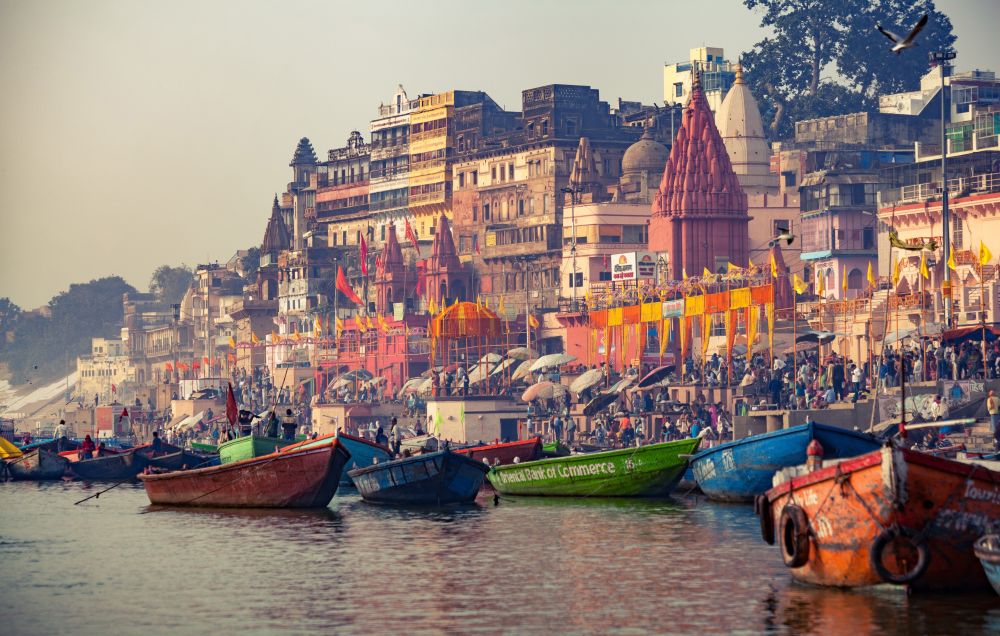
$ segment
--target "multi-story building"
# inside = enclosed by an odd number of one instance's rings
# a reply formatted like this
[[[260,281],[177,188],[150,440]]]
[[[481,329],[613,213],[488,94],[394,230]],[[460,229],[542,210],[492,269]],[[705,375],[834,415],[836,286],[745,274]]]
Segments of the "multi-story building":
[[[312,228],[315,221],[315,201],[318,165],[316,156],[312,145],[308,138],[303,137],[299,142],[289,166],[293,169],[293,181],[288,184],[284,199],[290,215],[285,220],[287,225],[291,230],[293,247],[297,249],[302,247],[305,241],[304,236]]]
[[[407,214],[409,161],[410,114],[419,108],[419,99],[410,99],[403,88],[399,87],[390,103],[379,105],[378,118],[371,121],[370,167],[369,174],[369,199],[370,221],[374,229],[373,248],[381,248],[387,240],[387,227],[394,226],[398,233],[397,240],[403,241],[404,218]]]
[[[135,371],[131,364],[126,346],[121,339],[92,338],[91,354],[77,357],[78,382],[76,389],[78,397],[84,401],[105,404],[124,400],[124,383],[130,383],[130,390],[134,391]]]
[[[320,172],[315,193],[317,234],[325,239],[326,246],[359,245],[360,233],[364,232],[369,241],[374,235],[374,229],[370,233],[369,204],[369,160],[371,149],[358,131],[352,131],[344,147],[328,150],[328,161],[320,165]]]
[[[928,296],[925,308],[932,322],[943,322],[945,260],[943,252],[942,227],[943,187],[948,187],[949,200],[950,239],[955,258],[955,270],[950,274],[955,324],[977,323],[985,310],[987,322],[995,322],[998,306],[995,256],[1000,256],[1000,92],[1000,83],[991,70],[945,75],[945,100],[948,175],[943,186],[939,127],[933,126],[933,135],[913,144],[914,160],[907,164],[886,166],[879,172],[883,185],[878,209],[879,229],[879,260],[883,275],[889,275],[897,260],[902,259],[900,285],[909,290],[926,289]],[[920,91],[886,96],[879,101],[885,112],[903,112],[932,119],[940,117],[941,71],[938,66],[922,78]],[[925,243],[934,240],[937,247],[933,252],[924,252],[930,278],[921,282],[917,257],[894,250],[891,257],[887,235],[892,228],[904,242]],[[979,249],[981,241],[995,257],[984,267],[980,266]]]
[[[735,65],[726,59],[723,48],[713,47],[698,47],[690,50],[689,60],[675,63],[666,63],[664,67],[664,103],[686,105],[690,98],[693,78],[696,72],[700,74],[700,80],[705,97],[710,109],[716,111],[735,80]]]

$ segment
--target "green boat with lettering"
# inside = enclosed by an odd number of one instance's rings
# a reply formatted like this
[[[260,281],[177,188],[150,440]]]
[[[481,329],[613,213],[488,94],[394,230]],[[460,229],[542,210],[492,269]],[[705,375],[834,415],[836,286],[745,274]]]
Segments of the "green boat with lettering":
[[[683,476],[690,456],[697,450],[700,439],[685,439],[637,447],[568,456],[493,467],[487,476],[495,491],[503,495],[590,497],[660,497],[668,495]]]

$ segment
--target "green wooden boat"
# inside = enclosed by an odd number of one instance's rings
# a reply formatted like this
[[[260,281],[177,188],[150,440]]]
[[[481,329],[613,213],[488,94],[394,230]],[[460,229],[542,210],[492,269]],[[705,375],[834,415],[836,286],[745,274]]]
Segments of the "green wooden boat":
[[[689,457],[698,447],[700,439],[686,439],[638,447],[566,456],[523,463],[498,466],[492,468],[488,476],[493,488],[501,495],[633,497],[655,497],[668,495],[683,476]]]
[[[208,453],[213,454],[218,452],[218,446],[211,444],[194,442],[190,442],[191,450],[203,453]]]
[[[566,456],[570,455],[571,449],[565,444],[561,442],[549,442],[542,445],[542,452],[544,457],[553,457]]]
[[[272,453],[280,448],[296,442],[284,440],[285,439],[252,435],[231,440],[219,445],[218,450],[221,464],[226,464],[253,458]]]

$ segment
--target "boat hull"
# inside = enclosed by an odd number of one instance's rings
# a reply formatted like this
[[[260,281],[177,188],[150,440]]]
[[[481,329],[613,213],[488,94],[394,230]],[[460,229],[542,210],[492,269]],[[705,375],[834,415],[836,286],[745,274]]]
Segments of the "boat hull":
[[[886,448],[862,456],[839,461],[809,473],[801,467],[784,470],[775,477],[775,486],[758,500],[759,512],[774,529],[773,535],[794,578],[807,583],[827,586],[856,587],[887,583],[905,584],[916,590],[989,590],[988,580],[974,552],[973,543],[1000,519],[1000,474],[983,467],[962,463],[909,450]],[[805,528],[783,520],[799,515]],[[795,550],[806,555],[802,561],[788,558]]]
[[[145,474],[140,476],[151,503],[157,505],[207,507],[272,508],[303,508],[326,507],[336,492],[342,471],[349,458],[347,450],[334,440],[323,445],[290,452],[277,452],[267,455],[212,467],[161,474]]]
[[[148,465],[157,468],[169,470],[184,470],[205,467],[220,464],[218,455],[203,455],[183,450],[177,451],[168,453],[147,459]]]
[[[40,448],[26,452],[23,456],[6,462],[7,474],[15,480],[55,480],[63,477],[69,465],[67,460],[56,453]]]
[[[341,484],[353,487],[354,483],[349,476],[349,471],[370,466],[377,462],[381,463],[391,461],[391,456],[387,448],[364,439],[338,432],[337,439],[350,451],[351,457],[341,478]]]
[[[145,459],[132,451],[81,460],[69,463],[71,471],[79,478],[91,481],[121,481],[135,478],[146,466]]]
[[[492,468],[489,474],[490,481],[496,491],[503,495],[633,497],[659,497],[668,495],[683,476],[687,463],[687,457],[697,449],[700,439],[685,439],[653,445],[547,459]]]
[[[218,450],[221,464],[227,464],[268,455],[285,446],[291,445],[296,442],[275,438],[252,435],[234,439],[219,445]]]
[[[473,502],[485,478],[488,467],[482,462],[448,451],[438,451],[349,471],[350,476],[362,497],[367,501],[383,504],[400,505],[438,505],[468,503]]]
[[[873,437],[849,430],[816,423],[804,425],[749,437],[703,450],[691,458],[692,471],[698,486],[708,498],[716,501],[749,502],[770,488],[774,474],[783,468],[804,464],[806,460],[806,449],[814,438],[823,446],[825,459],[852,457],[873,451],[880,446],[880,442]]]
[[[981,537],[975,544],[974,548],[976,556],[981,562],[985,573],[990,583],[998,594],[1000,594],[1000,537],[994,534]]]
[[[454,452],[479,461],[485,461],[489,466],[514,464],[515,460],[519,462],[534,461],[542,456],[541,437],[536,437],[531,439],[512,442],[492,444],[454,450]]]

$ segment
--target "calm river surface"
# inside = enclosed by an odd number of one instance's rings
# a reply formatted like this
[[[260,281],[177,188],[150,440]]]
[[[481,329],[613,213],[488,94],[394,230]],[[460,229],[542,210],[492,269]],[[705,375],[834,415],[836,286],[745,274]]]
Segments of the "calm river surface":
[[[984,596],[908,597],[894,589],[856,592],[810,588],[791,583],[776,549],[760,541],[751,506],[718,505],[701,500],[651,501],[504,499],[499,506],[482,497],[478,506],[441,511],[385,509],[366,504],[352,491],[338,496],[326,511],[300,512],[166,510],[151,508],[141,486],[124,486],[76,507],[73,502],[100,489],[95,483],[0,483],[0,634],[95,634],[558,633],[730,633],[847,634],[854,636],[871,633],[966,634],[1000,631],[1000,597]]]

